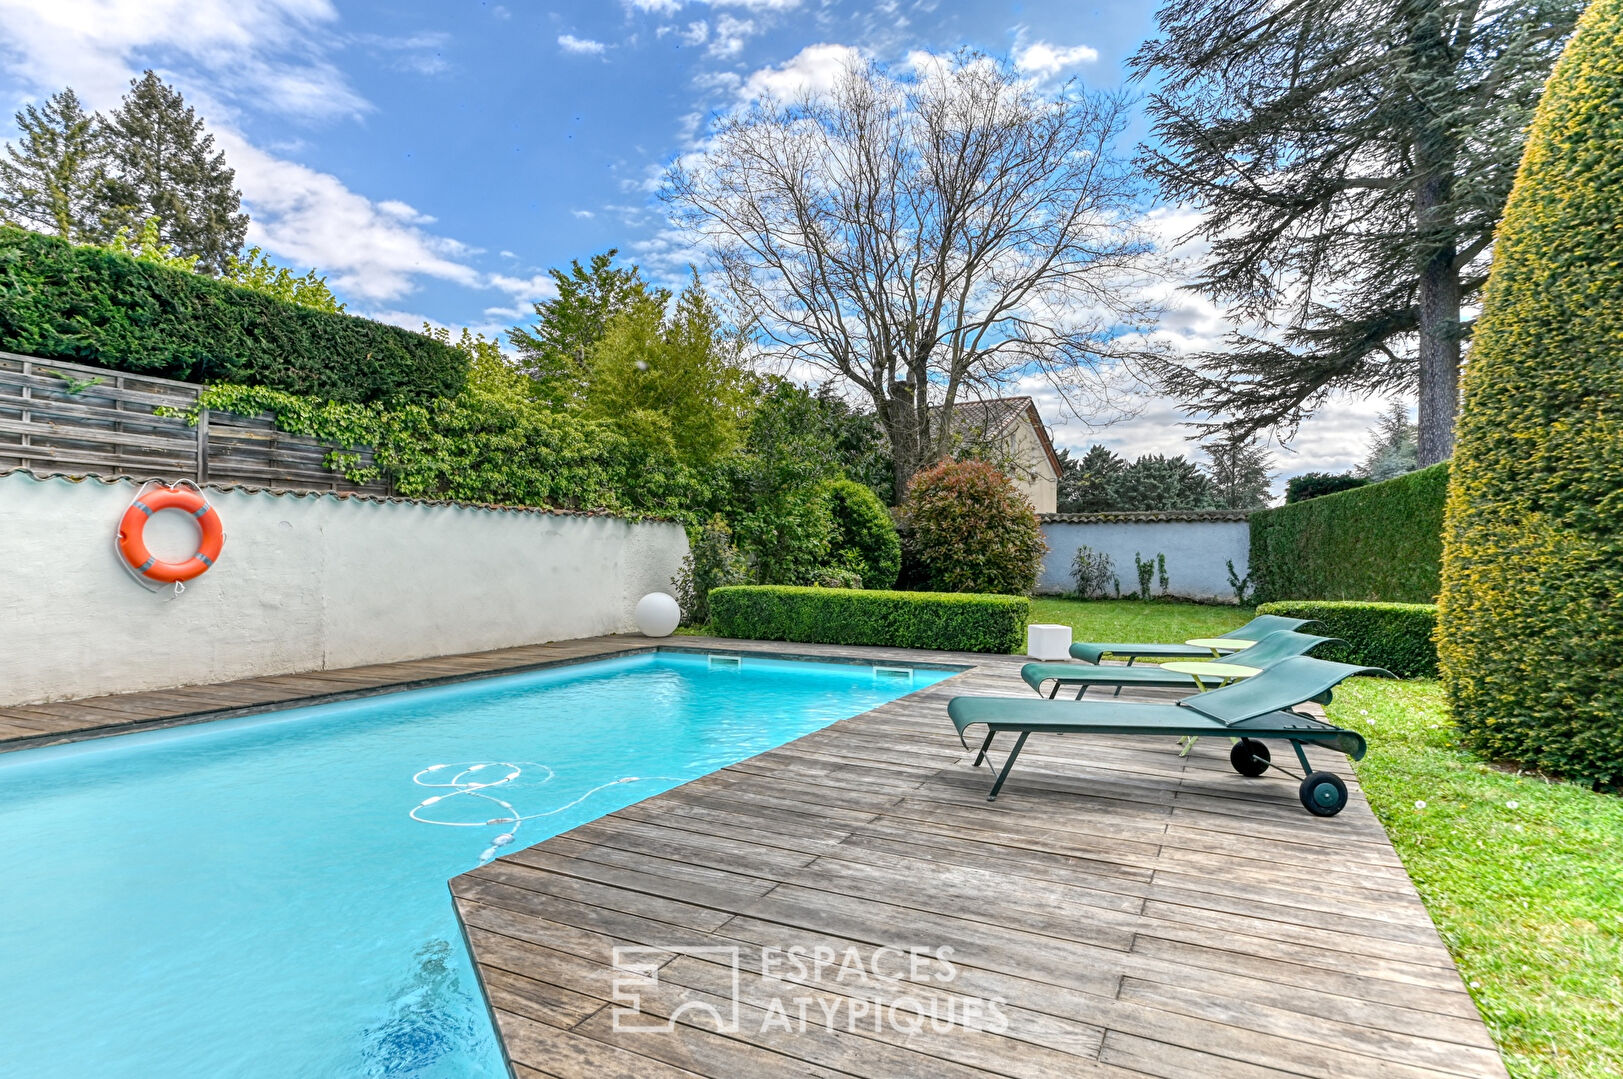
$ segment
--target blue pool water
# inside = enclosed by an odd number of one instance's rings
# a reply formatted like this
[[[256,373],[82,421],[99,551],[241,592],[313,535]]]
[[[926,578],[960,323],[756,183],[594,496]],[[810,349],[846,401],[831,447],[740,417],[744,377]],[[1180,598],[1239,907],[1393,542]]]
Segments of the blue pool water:
[[[506,1073],[456,922],[445,881],[479,864],[500,835],[514,836],[498,849],[513,851],[944,678],[949,672],[921,670],[901,676],[867,666],[751,660],[733,664],[667,652],[0,756],[0,1075],[26,1077],[500,1077]]]

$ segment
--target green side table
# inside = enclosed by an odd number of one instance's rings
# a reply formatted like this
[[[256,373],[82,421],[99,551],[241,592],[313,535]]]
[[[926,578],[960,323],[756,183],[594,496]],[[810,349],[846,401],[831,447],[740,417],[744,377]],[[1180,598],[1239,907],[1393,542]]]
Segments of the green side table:
[[[1184,643],[1197,647],[1202,647],[1210,649],[1215,657],[1220,658],[1223,654],[1241,650],[1250,647],[1255,641],[1231,638],[1196,638],[1188,640]]]
[[[1243,665],[1212,661],[1178,661],[1161,664],[1162,669],[1194,677],[1198,688],[1203,692],[1259,673],[1260,669]]]

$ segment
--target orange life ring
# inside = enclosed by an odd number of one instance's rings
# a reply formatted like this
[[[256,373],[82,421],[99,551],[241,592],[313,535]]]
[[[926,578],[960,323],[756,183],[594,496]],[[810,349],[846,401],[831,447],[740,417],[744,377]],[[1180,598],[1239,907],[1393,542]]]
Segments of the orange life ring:
[[[119,552],[132,570],[150,580],[166,583],[184,582],[200,576],[218,560],[224,541],[223,525],[218,515],[199,490],[187,487],[159,485],[150,491],[143,491],[125,512],[120,522],[117,541]],[[150,553],[144,541],[144,529],[152,514],[165,509],[179,509],[189,514],[197,521],[201,534],[198,552],[185,561],[173,562],[159,560]]]

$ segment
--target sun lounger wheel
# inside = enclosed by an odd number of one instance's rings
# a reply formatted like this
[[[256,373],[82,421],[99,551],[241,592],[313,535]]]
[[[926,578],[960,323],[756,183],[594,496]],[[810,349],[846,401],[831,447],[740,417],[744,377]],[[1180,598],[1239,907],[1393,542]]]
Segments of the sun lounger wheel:
[[[1262,776],[1268,769],[1271,758],[1270,752],[1265,744],[1258,740],[1243,738],[1231,747],[1230,756],[1231,765],[1240,775],[1253,778]]]
[[[1300,799],[1305,808],[1314,815],[1328,817],[1338,814],[1347,803],[1348,795],[1345,785],[1338,776],[1325,772],[1310,772],[1300,785]]]

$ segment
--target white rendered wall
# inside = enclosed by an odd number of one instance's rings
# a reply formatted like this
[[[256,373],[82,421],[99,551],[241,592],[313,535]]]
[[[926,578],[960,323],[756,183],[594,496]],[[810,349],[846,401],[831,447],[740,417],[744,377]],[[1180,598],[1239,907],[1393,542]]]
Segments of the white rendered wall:
[[[1234,592],[1228,581],[1227,560],[1232,560],[1237,574],[1243,578],[1248,571],[1249,523],[1242,521],[1217,521],[1092,522],[1088,523],[1046,522],[1041,527],[1049,547],[1038,579],[1037,592],[1047,594],[1075,592],[1071,564],[1080,545],[1110,556],[1124,594],[1136,591],[1135,552],[1148,562],[1160,552],[1166,556],[1170,594],[1187,598],[1235,602]],[[1159,595],[1158,579],[1151,587]]]
[[[0,606],[0,706],[460,653],[634,630],[633,608],[647,591],[668,591],[688,547],[679,525],[593,517],[211,488],[206,492],[223,519],[226,541],[219,564],[175,595],[171,586],[154,593],[130,577],[113,549],[117,523],[139,487],[133,482],[0,474]],[[175,513],[159,513],[147,530],[148,544],[159,558],[181,559],[195,550],[195,528]]]

